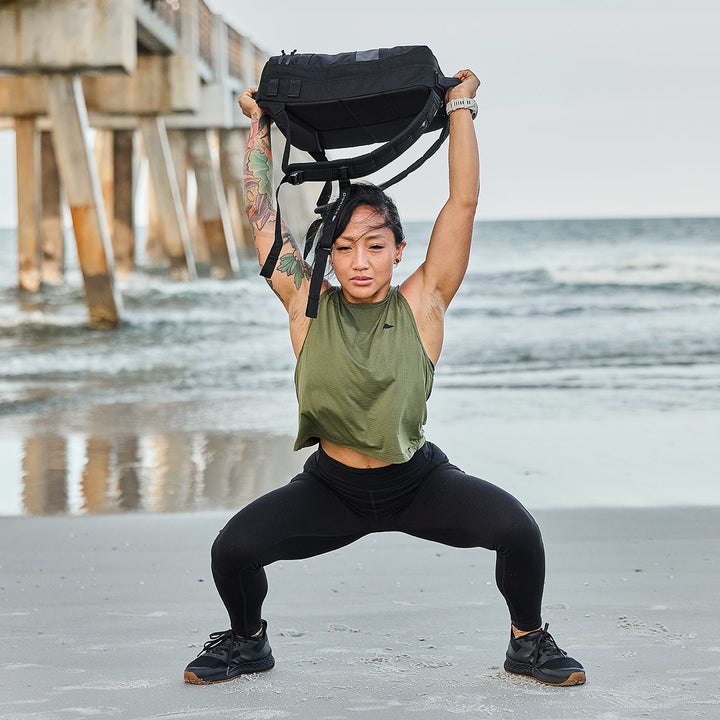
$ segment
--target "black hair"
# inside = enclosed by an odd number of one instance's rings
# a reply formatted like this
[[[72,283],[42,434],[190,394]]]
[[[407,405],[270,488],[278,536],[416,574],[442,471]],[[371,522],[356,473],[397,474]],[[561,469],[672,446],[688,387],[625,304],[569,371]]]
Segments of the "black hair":
[[[397,248],[404,240],[404,233],[397,208],[392,198],[379,187],[369,183],[357,183],[351,185],[349,195],[340,211],[333,238],[333,242],[341,235],[349,223],[353,213],[359,206],[368,206],[382,216],[384,222],[377,227],[388,227],[393,233]],[[313,238],[319,233],[322,220],[318,219],[312,223],[307,232],[306,239]]]

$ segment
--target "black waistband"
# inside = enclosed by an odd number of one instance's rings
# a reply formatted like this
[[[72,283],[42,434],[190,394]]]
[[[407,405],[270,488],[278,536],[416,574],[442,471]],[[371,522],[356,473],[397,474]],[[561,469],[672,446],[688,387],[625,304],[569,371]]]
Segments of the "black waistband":
[[[431,470],[447,460],[445,454],[431,443],[425,443],[407,462],[369,469],[351,467],[336,461],[320,448],[305,462],[305,471],[316,477],[332,490],[341,501],[354,512],[360,515],[373,517],[381,526],[383,517],[395,516],[407,507]]]
[[[433,457],[437,451],[441,453],[432,443],[427,442],[416,451],[410,460],[403,463],[389,465],[376,468],[357,468],[345,465],[329,456],[320,445],[308,462],[314,460],[313,465],[319,470],[320,474],[334,479],[355,481],[368,487],[384,486],[390,483],[394,483],[403,478],[425,472],[433,464]]]

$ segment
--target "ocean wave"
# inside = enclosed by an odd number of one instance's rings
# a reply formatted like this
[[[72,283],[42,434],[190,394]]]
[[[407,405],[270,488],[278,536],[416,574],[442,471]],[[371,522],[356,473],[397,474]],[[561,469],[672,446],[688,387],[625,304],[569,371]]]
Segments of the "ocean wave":
[[[584,260],[547,262],[543,265],[521,269],[507,268],[467,272],[461,294],[468,297],[487,295],[522,295],[530,292],[563,293],[574,290],[614,291],[629,290],[653,290],[691,293],[697,290],[720,291],[720,257],[690,256],[649,256],[588,262]]]
[[[720,290],[720,257],[676,256],[655,256],[651,255],[625,259],[615,262],[595,263],[559,264],[551,265],[546,269],[551,280],[558,285],[579,288],[584,286],[610,288],[620,287],[637,289],[641,288],[690,292],[694,290],[707,289]]]
[[[628,390],[667,390],[692,392],[695,403],[703,392],[710,392],[709,399],[717,402],[717,392],[720,387],[720,367],[708,359],[696,358],[693,362],[684,361],[657,363],[630,362],[625,364],[599,364],[578,363],[560,367],[547,363],[520,363],[513,366],[488,365],[482,368],[457,366],[444,368],[435,375],[436,388],[473,389],[575,389],[619,391]]]

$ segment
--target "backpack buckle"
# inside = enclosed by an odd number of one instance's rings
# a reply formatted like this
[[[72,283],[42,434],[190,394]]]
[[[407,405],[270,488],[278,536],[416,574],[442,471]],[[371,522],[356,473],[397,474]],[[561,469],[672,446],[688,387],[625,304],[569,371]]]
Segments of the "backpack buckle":
[[[304,172],[301,170],[296,170],[291,172],[286,175],[287,181],[289,183],[292,185],[297,185],[301,184],[305,181]]]

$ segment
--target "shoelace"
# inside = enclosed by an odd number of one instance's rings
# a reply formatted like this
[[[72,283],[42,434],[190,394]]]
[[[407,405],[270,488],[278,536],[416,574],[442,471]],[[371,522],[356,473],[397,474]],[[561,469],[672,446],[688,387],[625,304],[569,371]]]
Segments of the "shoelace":
[[[549,623],[546,623],[537,642],[532,663],[536,667],[541,650],[542,648],[548,647],[555,654],[567,655],[567,653],[558,647],[557,643],[548,631]]]
[[[210,639],[204,644],[203,649],[200,654],[212,650],[225,650],[225,661],[228,665],[231,659],[235,635],[231,628],[229,630],[210,633],[209,637]]]

